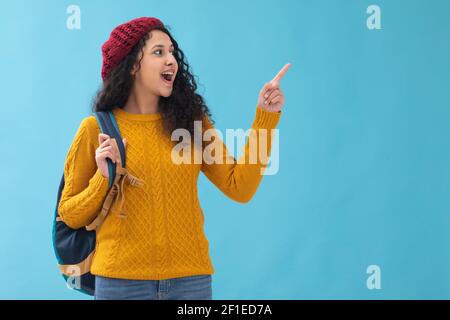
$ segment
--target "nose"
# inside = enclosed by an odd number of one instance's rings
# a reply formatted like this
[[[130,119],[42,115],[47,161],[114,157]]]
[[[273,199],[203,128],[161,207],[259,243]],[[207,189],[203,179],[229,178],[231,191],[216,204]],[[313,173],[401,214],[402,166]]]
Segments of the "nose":
[[[171,65],[177,64],[177,62],[174,56],[172,55],[170,55],[170,57],[166,63],[168,66],[173,66]]]

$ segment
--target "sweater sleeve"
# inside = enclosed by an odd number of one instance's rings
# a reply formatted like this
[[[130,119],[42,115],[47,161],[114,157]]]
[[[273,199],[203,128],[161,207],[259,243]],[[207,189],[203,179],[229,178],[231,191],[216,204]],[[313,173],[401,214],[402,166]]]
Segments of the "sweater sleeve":
[[[91,116],[84,119],[81,123],[69,150],[66,159],[64,167],[64,178],[65,182],[58,207],[58,211],[61,218],[70,228],[77,229],[86,226],[94,219],[99,212],[108,191],[108,184],[109,180],[103,176],[97,166],[95,159],[95,150],[99,147],[98,138],[100,131],[94,116]]]
[[[262,179],[264,170],[266,168],[272,146],[272,129],[275,129],[279,121],[282,112],[270,112],[258,107],[257,106],[255,117],[245,146],[243,155],[237,160],[229,153],[226,146],[216,132],[214,128],[207,118],[204,119],[204,130],[210,129],[214,130],[214,137],[211,141],[214,146],[215,152],[208,152],[208,147],[204,148],[202,165],[201,169],[205,176],[226,195],[233,200],[241,203],[245,203],[249,202],[256,192],[259,185]],[[262,153],[258,147],[265,147],[266,151],[267,159],[260,158]],[[221,159],[220,163],[213,162],[208,158],[208,154],[212,154],[213,159]],[[217,150],[222,155],[217,157],[216,152]]]

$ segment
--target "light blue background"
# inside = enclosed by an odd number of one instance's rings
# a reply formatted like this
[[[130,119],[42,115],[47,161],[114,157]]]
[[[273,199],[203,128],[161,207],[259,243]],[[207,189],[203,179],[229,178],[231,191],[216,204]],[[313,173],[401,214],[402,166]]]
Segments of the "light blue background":
[[[66,154],[81,120],[90,113],[90,102],[100,85],[101,45],[115,26],[139,16],[156,16],[170,26],[200,83],[199,93],[203,94],[212,111],[218,129],[250,127],[253,120],[258,92],[287,62],[293,63],[281,84],[287,99],[280,124],[280,169],[277,175],[264,177],[257,194],[249,204],[242,205],[229,200],[202,175],[200,182],[200,198],[206,219],[205,226],[214,267],[213,288],[215,299],[450,299],[450,169],[450,46],[449,1],[397,0],[393,1],[367,0],[190,1],[16,1],[1,2],[0,13],[1,114],[0,137],[1,152],[0,299],[83,299],[89,297],[67,289],[57,268],[51,241],[51,229],[58,187]],[[382,11],[382,29],[370,31],[366,28],[367,6],[378,4]],[[71,3],[81,7],[81,30],[68,30],[66,9]],[[368,290],[366,268],[373,263],[381,268],[381,290]]]

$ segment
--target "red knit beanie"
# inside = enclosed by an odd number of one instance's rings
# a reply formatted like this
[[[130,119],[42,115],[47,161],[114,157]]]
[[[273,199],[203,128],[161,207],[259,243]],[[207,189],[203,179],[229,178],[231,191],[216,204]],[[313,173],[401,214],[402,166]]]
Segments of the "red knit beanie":
[[[113,29],[108,40],[102,45],[102,54],[103,58],[101,75],[102,75],[103,82],[112,70],[130,53],[132,49],[139,41],[142,37],[154,28],[159,26],[164,27],[164,24],[159,19],[151,17],[140,17],[120,25]]]

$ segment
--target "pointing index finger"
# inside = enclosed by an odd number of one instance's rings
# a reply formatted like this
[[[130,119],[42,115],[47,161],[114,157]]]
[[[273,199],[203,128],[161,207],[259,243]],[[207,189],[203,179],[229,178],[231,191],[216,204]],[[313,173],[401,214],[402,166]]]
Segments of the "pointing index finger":
[[[278,83],[282,78],[290,67],[291,65],[291,63],[287,63],[289,64],[286,64],[272,80],[271,82],[274,83]]]

